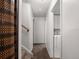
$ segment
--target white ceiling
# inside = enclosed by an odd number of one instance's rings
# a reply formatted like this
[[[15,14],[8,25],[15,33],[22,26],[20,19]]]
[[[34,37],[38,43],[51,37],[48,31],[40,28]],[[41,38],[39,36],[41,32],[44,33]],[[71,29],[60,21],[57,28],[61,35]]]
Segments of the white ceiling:
[[[47,12],[48,11],[51,0],[22,0],[25,2],[29,2],[32,6],[33,15],[36,17],[42,17],[46,16]]]

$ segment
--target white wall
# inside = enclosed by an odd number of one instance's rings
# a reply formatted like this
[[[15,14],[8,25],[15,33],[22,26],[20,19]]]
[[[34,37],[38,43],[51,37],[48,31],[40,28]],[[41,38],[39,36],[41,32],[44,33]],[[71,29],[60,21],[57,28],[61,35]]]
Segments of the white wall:
[[[62,59],[79,59],[79,0],[62,0],[63,2],[62,7],[63,5],[62,13],[63,11],[62,15],[63,19],[62,18],[63,24],[63,55],[62,53],[63,57]]]
[[[29,29],[29,33],[28,31],[27,33],[25,29],[22,29],[22,44],[31,51],[33,47],[33,23],[32,10],[31,12],[32,8],[31,10],[31,5],[27,3],[24,3],[23,1],[23,5],[22,8],[23,6],[22,11],[22,24],[28,28]]]
[[[60,16],[57,15],[57,16],[54,15],[54,12],[55,14],[60,14],[60,8],[59,8],[59,5],[60,4],[59,1],[57,2],[57,0],[52,0],[51,5],[50,5],[49,11],[48,11],[46,22],[47,25],[45,26],[46,27],[46,30],[45,30],[47,35],[45,35],[46,36],[46,46],[47,46],[48,51],[51,58],[56,57],[56,58],[61,58],[61,35],[56,35],[54,36],[54,32],[53,31],[54,31],[54,25],[56,25],[55,28],[59,28],[60,27],[60,23],[57,22],[60,22]],[[54,8],[55,7],[55,10],[53,12],[52,11]],[[54,23],[54,21],[57,21]],[[57,5],[55,5],[57,3]],[[55,42],[53,43],[53,41]],[[53,37],[54,37],[54,38]],[[53,45],[54,44],[54,45]]]
[[[33,22],[34,26],[34,33],[33,31],[34,35],[34,43],[45,43],[45,17],[35,17],[34,20],[34,24]]]
[[[46,44],[48,51],[48,52],[51,58],[52,56],[53,58],[53,32],[54,34],[53,29],[54,29],[53,26],[53,13],[51,12],[49,12],[46,18],[46,27],[45,25],[46,29],[45,32],[46,30],[46,36],[45,34],[46,40]]]

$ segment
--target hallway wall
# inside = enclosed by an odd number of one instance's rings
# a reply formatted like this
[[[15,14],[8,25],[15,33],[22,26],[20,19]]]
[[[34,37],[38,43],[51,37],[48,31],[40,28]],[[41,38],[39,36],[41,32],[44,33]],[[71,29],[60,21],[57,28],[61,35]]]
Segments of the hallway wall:
[[[46,27],[45,25],[46,29],[45,31],[46,33],[45,37],[46,39],[45,43],[46,41],[46,47],[47,45],[48,52],[51,58],[53,57],[53,33],[54,35],[53,28],[54,28],[53,23],[53,13],[51,12],[49,12],[46,18]]]
[[[25,47],[31,51],[33,47],[33,17],[31,7],[32,6],[28,3],[23,2],[23,4],[22,8],[23,6],[22,11],[22,24],[25,26],[29,29],[29,32],[28,32],[24,29],[22,29],[22,43]]]
[[[62,59],[79,59],[79,0],[62,0],[63,2],[62,7],[63,5],[62,13],[63,11],[62,15],[63,19],[62,18],[63,24],[63,55],[62,53],[63,57]]]
[[[34,23],[33,22],[34,26],[33,24],[34,28],[34,33],[33,31],[34,35],[34,40],[33,38],[35,44],[36,43],[45,43],[45,17],[35,17],[33,21]]]

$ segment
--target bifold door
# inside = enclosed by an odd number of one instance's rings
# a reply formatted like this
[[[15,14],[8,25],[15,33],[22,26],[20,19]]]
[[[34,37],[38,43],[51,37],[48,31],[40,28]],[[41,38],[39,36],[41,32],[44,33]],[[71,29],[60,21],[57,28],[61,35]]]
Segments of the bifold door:
[[[16,1],[14,0],[0,0],[0,59],[18,59],[18,30],[17,32],[18,28],[18,20],[16,16]]]

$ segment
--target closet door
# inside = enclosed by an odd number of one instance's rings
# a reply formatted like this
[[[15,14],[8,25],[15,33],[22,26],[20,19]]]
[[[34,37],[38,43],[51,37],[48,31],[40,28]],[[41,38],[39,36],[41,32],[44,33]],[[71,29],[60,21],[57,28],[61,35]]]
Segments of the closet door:
[[[0,0],[0,59],[18,59],[18,48],[17,50],[18,46],[18,30],[17,32],[18,28],[18,26],[17,28],[18,24],[17,21],[18,23],[18,19],[16,19],[16,1],[14,0]]]

